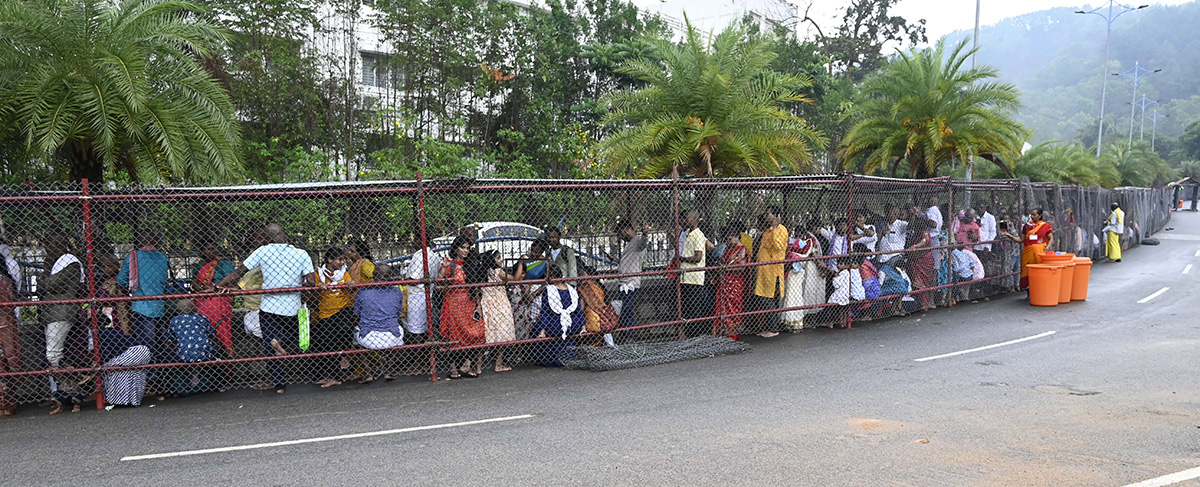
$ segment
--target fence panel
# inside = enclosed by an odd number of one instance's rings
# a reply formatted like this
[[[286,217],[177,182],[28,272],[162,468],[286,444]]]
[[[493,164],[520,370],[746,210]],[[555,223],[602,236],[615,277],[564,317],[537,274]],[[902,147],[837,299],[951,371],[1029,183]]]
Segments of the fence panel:
[[[1108,204],[1117,201],[1125,208],[1128,246],[1168,225],[1172,200],[1168,190],[1090,188],[1015,181],[904,180],[845,175],[803,177],[711,180],[567,181],[448,180],[197,188],[152,188],[64,185],[12,188],[0,192],[4,255],[10,279],[0,279],[0,344],[0,410],[50,399],[69,410],[95,397],[97,404],[139,404],[144,396],[181,396],[245,387],[284,391],[288,384],[463,377],[529,364],[574,366],[603,355],[605,369],[642,365],[731,350],[721,337],[798,331],[817,326],[843,326],[1005,293],[1016,288],[1021,244],[1003,234],[1019,234],[1030,210],[1042,207],[1056,234],[1055,249],[1101,259]]]

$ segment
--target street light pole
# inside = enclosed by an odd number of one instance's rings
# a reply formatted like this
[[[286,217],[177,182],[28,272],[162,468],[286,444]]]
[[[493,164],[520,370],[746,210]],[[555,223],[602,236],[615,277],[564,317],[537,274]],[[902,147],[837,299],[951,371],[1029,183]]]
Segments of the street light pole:
[[[976,60],[978,49],[980,26],[980,20],[981,0],[976,0],[976,8],[972,55],[971,56],[971,68],[975,70],[976,64]],[[972,183],[973,175],[974,156],[969,156],[965,171],[965,177],[967,184]],[[971,194],[969,185],[964,194],[965,207],[969,208],[971,204]]]
[[[1131,103],[1131,116],[1128,142],[1128,146],[1132,148],[1132,138],[1136,113],[1137,101],[1137,88],[1139,81],[1142,76],[1157,73],[1163,71],[1160,69],[1151,70],[1141,67],[1139,63],[1135,60],[1135,66],[1121,75],[1133,78],[1133,91]],[[1144,113],[1144,105],[1143,107],[1143,115]]]
[[[1155,148],[1156,134],[1156,129],[1157,121],[1162,118],[1167,117],[1158,113],[1156,108],[1150,117],[1146,117],[1152,119],[1152,143],[1151,148],[1153,152]]]
[[[1154,104],[1158,103],[1157,100],[1149,99],[1143,93],[1140,105],[1141,109],[1141,119],[1139,133],[1139,141],[1144,140],[1144,122],[1147,117],[1145,113],[1146,106],[1149,104]]]
[[[1107,6],[1101,6],[1089,11],[1076,11],[1075,14],[1095,14],[1106,20],[1106,33],[1104,61],[1102,65],[1102,90],[1100,104],[1100,109],[1096,156],[1100,156],[1102,145],[1104,114],[1108,73],[1109,50],[1111,37],[1111,27],[1116,18],[1131,11],[1145,8],[1149,5],[1143,5],[1136,7],[1131,7],[1117,3],[1113,0],[1109,0]]]

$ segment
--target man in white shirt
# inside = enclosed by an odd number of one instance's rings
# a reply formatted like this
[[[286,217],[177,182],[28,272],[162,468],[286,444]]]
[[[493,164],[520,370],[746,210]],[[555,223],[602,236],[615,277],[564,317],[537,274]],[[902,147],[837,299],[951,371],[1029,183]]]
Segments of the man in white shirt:
[[[995,240],[998,236],[997,220],[994,215],[990,213],[990,207],[982,206],[979,211],[982,216],[979,221],[980,231],[979,237],[981,242],[989,242]],[[985,251],[990,252],[992,249],[992,243],[982,243],[975,246],[975,251]]]
[[[875,252],[878,239],[875,226],[867,223],[867,216],[863,213],[855,214],[854,241],[855,245],[860,243],[866,246],[871,253]]]
[[[427,337],[430,318],[425,288],[425,284],[413,284],[408,287],[407,305],[408,309],[404,327],[409,336],[404,336],[404,344],[424,343]],[[404,278],[412,280],[424,280],[428,268],[428,276],[438,276],[442,260],[429,247],[416,251],[410,260],[404,274]],[[434,318],[438,311],[437,307],[433,307]],[[429,284],[432,292],[433,284]]]
[[[857,238],[852,241],[849,238],[849,231],[848,220],[844,218],[840,218],[835,221],[835,228],[836,232],[826,228],[821,228],[820,232],[824,238],[830,242],[828,251],[825,255],[832,256],[840,256],[847,255],[852,244],[861,244],[873,246],[877,239],[874,233],[873,227],[870,235]],[[839,270],[836,258],[830,258],[825,261],[827,267],[836,274]]]
[[[236,290],[235,286],[242,276],[251,270],[261,268],[263,276],[262,289],[286,289],[304,286],[311,287],[316,284],[315,271],[312,260],[308,253],[287,243],[287,237],[282,224],[272,223],[265,228],[268,244],[258,248],[239,265],[236,269],[217,284],[218,292]],[[295,343],[294,333],[298,328],[297,315],[302,305],[301,294],[297,292],[283,292],[264,295],[260,305],[260,321],[264,353],[268,355],[287,355],[288,351],[285,345]],[[286,391],[286,385],[277,361],[268,361],[268,367],[277,393],[282,394]]]
[[[901,219],[902,213],[900,209],[896,207],[889,207],[886,211],[887,217],[889,221],[888,231],[882,238],[879,243],[879,251],[885,252],[894,251],[900,251],[905,249],[908,225],[907,221]],[[880,256],[880,262],[886,263],[902,254],[897,253],[885,254]]]

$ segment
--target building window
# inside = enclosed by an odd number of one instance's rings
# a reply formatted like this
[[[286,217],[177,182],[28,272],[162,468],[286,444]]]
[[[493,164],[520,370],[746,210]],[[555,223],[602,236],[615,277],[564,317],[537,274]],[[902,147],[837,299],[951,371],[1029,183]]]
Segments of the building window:
[[[385,88],[388,86],[388,60],[386,56],[380,54],[361,52],[362,68],[362,84],[366,86]]]

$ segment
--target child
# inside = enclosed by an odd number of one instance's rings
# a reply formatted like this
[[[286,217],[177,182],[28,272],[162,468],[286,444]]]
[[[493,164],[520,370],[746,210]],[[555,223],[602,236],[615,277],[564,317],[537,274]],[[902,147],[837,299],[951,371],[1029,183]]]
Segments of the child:
[[[837,259],[838,272],[833,280],[834,289],[827,303],[837,305],[833,309],[834,322],[844,327],[848,326],[850,315],[851,301],[861,301],[865,297],[860,270],[855,267],[854,257],[845,256]]]

